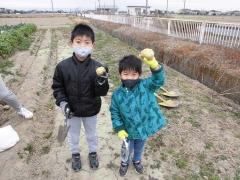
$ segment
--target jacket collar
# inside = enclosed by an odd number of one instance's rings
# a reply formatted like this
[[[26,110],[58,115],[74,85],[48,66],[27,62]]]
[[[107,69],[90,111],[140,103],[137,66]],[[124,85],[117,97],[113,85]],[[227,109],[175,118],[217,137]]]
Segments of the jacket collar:
[[[81,64],[82,65],[88,66],[91,60],[91,55],[88,56],[84,61],[80,62],[77,58],[74,52],[72,58],[72,59],[75,65]]]

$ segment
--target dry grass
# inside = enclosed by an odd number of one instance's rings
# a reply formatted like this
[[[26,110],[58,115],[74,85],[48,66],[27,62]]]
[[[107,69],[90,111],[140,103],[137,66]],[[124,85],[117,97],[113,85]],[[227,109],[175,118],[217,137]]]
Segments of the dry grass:
[[[151,47],[155,50],[157,59],[182,73],[195,79],[210,87],[218,92],[222,95],[232,99],[236,101],[236,102],[240,102],[239,94],[240,92],[240,51],[234,49],[230,49],[217,46],[202,45],[192,42],[186,41],[179,39],[168,37],[164,35],[156,33],[149,32],[128,26],[119,24],[100,21],[92,21],[93,24],[116,37],[117,37],[138,49],[142,49],[147,47]]]

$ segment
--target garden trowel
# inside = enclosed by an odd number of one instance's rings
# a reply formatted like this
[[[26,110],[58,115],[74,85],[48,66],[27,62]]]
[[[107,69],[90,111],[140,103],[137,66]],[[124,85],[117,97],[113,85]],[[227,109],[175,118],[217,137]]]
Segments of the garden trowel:
[[[180,93],[173,91],[169,91],[162,87],[160,89],[164,92],[160,92],[160,94],[161,94],[168,97],[176,98],[180,96]]]
[[[126,139],[124,139],[123,142],[121,149],[121,161],[125,163],[127,163],[129,159],[129,152],[130,154],[129,149],[129,141]]]
[[[58,134],[57,139],[61,146],[62,144],[65,140],[66,137],[68,133],[68,131],[70,127],[71,126],[67,125],[67,121],[69,117],[67,116],[64,121],[64,125],[60,125],[58,130]]]
[[[161,102],[158,103],[159,105],[170,108],[174,108],[179,106],[179,103],[176,101],[170,100],[166,100],[161,97],[156,93],[154,93],[155,95]]]

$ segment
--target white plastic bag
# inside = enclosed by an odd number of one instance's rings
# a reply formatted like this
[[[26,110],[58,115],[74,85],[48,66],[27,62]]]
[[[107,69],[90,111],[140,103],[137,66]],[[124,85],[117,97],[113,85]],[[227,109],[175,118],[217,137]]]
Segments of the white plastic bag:
[[[16,131],[13,129],[11,125],[8,125],[8,126],[1,128],[0,129],[0,152],[4,151],[14,146],[20,140],[18,135]]]

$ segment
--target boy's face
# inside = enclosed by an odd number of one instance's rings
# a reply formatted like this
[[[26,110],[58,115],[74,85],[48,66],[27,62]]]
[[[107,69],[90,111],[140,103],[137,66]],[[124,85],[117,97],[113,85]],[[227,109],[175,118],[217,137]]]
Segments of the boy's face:
[[[77,36],[73,39],[72,43],[72,47],[75,48],[86,48],[93,49],[95,45],[92,41],[90,37],[83,35],[85,36]],[[82,57],[76,54],[77,58],[81,61],[82,61],[86,59],[86,57]]]
[[[123,70],[120,74],[121,79],[124,80],[130,80],[128,79],[134,80],[138,79],[140,76],[138,72],[131,70]]]

